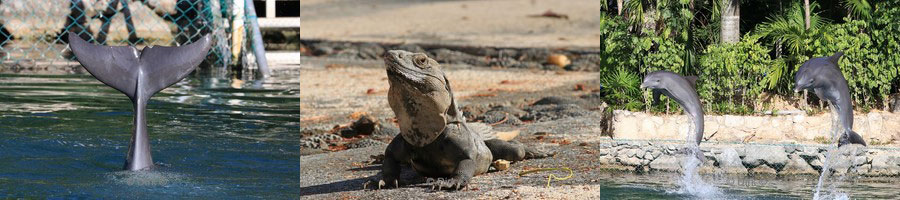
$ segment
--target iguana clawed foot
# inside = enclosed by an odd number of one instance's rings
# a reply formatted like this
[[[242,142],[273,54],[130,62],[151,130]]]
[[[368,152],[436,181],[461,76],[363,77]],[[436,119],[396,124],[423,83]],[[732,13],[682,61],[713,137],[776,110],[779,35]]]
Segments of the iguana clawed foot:
[[[370,184],[371,185],[373,190],[374,189],[381,189],[394,188],[398,188],[399,186],[399,181],[396,179],[384,178],[382,179],[377,181],[377,182],[373,179],[368,180],[364,185],[363,188],[365,189],[369,189]]]
[[[431,190],[440,190],[444,189],[453,190],[460,190],[464,189],[467,185],[468,183],[468,179],[458,178],[448,178],[450,179],[439,178],[437,179],[429,178],[426,180],[426,184],[430,184],[431,186]]]

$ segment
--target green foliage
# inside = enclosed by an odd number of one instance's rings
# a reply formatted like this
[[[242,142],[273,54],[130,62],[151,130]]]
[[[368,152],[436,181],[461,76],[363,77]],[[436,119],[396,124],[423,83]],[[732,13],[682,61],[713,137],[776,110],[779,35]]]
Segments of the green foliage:
[[[828,9],[844,9],[840,19],[821,11],[815,1],[811,6],[811,27],[806,30],[802,3],[795,2],[783,9],[773,10],[771,16],[754,27],[747,27],[751,32],[744,34],[740,42],[733,44],[715,44],[718,39],[719,1],[694,1],[696,7],[688,9],[689,0],[637,0],[625,2],[625,13],[621,16],[602,16],[600,28],[602,66],[601,79],[608,100],[614,108],[636,111],[641,110],[660,111],[670,107],[677,108],[676,104],[666,98],[659,104],[650,105],[650,91],[637,88],[644,75],[652,71],[666,70],[685,75],[699,75],[698,92],[707,112],[716,113],[748,114],[760,109],[759,95],[764,92],[784,96],[792,96],[793,77],[799,66],[810,58],[828,56],[840,51],[846,54],[839,60],[839,66],[847,80],[857,109],[884,108],[889,94],[900,91],[900,22],[900,1],[896,0],[871,4],[864,0],[841,0],[842,7],[831,7],[837,4],[825,4]],[[840,22],[832,24],[832,20]]]
[[[867,0],[843,0],[844,7],[849,11],[851,16],[863,19],[867,19],[870,18],[871,7]]]
[[[619,109],[625,109],[633,111],[637,111],[642,109],[644,105],[642,97],[642,93],[639,87],[642,80],[637,74],[629,71],[624,68],[617,68],[619,69],[612,73],[601,79],[601,83],[608,92],[606,97],[613,107]]]
[[[700,58],[700,73],[698,81],[698,91],[699,95],[706,105],[721,104],[720,112],[732,112],[731,108],[753,109],[756,105],[757,97],[769,83],[772,76],[765,76],[771,71],[779,69],[781,67],[773,67],[775,63],[768,55],[768,50],[757,42],[758,38],[754,36],[744,36],[740,42],[732,44],[718,44],[709,46]]]
[[[850,88],[851,95],[857,105],[866,108],[882,106],[888,96],[891,85],[891,81],[897,78],[897,70],[895,65],[885,65],[884,58],[886,56],[875,47],[870,35],[866,32],[868,24],[864,21],[858,20],[853,20],[848,18],[846,23],[830,25],[826,27],[829,31],[823,33],[823,37],[819,40],[813,43],[813,57],[829,56],[839,51],[843,51],[844,55],[839,61],[838,65],[847,81]]]
[[[900,1],[895,0],[882,3],[876,4],[873,16],[870,20],[871,37],[875,47],[883,58],[879,64],[888,69],[895,69],[895,73],[900,73],[900,22]],[[894,89],[892,92],[900,92],[900,76],[895,76],[892,84]]]
[[[795,2],[786,12],[768,18],[770,22],[765,22],[761,24],[755,29],[758,36],[768,39],[777,52],[782,45],[786,46],[790,54],[797,55],[807,54],[810,50],[809,45],[820,37],[820,29],[826,25],[829,24],[827,20],[820,17],[814,13],[810,13],[810,28],[806,29],[805,25],[804,8],[799,2]],[[815,3],[810,3],[810,10],[815,10],[819,5]]]

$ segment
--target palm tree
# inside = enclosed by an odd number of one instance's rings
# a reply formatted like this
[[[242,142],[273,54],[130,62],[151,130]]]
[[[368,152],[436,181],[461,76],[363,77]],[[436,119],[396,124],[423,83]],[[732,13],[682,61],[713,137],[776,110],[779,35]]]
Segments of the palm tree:
[[[720,30],[721,41],[724,43],[734,43],[740,40],[740,0],[722,0],[721,26]]]
[[[871,10],[871,5],[866,1],[868,0],[843,0],[844,7],[848,10],[848,17],[857,17],[865,19],[869,19]]]
[[[803,10],[796,4],[792,5],[784,14],[777,14],[768,18],[768,21],[758,25],[756,31],[761,37],[768,38],[775,42],[776,47],[783,44],[792,55],[807,55],[808,48],[807,43],[818,36],[819,29],[828,23],[827,20],[815,15],[806,16],[810,7],[817,8],[818,4],[813,3],[808,6],[803,4]]]
[[[804,0],[804,8],[805,12],[804,16],[805,24],[805,29],[809,29],[810,27],[810,7],[809,0]]]

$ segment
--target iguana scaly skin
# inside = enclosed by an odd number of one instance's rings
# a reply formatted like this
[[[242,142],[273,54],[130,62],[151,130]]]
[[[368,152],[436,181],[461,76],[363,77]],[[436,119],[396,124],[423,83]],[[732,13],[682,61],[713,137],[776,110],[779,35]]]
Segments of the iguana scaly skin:
[[[386,149],[382,169],[382,180],[378,181],[378,188],[399,186],[400,165],[409,163],[416,172],[426,177],[441,178],[433,182],[433,187],[441,188],[460,189],[465,187],[471,178],[475,175],[487,172],[491,163],[495,158],[516,161],[524,160],[527,153],[529,157],[541,157],[546,155],[526,148],[520,143],[495,139],[485,140],[485,135],[490,127],[468,124],[458,108],[449,83],[437,62],[421,53],[414,53],[398,50],[385,52],[384,56],[390,88],[388,92],[388,101],[397,118],[401,133],[393,139]]]

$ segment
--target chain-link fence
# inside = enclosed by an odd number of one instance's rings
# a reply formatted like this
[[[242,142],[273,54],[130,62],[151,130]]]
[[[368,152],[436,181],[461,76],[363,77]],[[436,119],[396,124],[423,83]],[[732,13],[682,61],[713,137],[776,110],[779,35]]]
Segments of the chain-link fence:
[[[246,46],[246,40],[232,38],[232,32],[244,32],[248,26],[233,25],[232,21],[236,19],[240,22],[245,17],[241,11],[236,17],[232,12],[233,0],[5,0],[0,2],[0,61],[8,65],[20,65],[27,63],[42,65],[52,65],[58,63],[70,63],[74,58],[65,41],[67,31],[77,34],[82,38],[95,44],[116,45],[133,45],[140,49],[148,45],[173,46],[188,44],[207,34],[212,34],[215,46],[209,53],[207,60],[203,66],[210,67],[224,67],[234,64],[233,60],[242,54],[238,51],[233,51],[231,46]],[[247,34],[236,34],[237,38]]]

